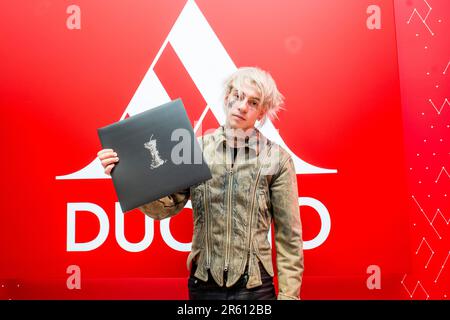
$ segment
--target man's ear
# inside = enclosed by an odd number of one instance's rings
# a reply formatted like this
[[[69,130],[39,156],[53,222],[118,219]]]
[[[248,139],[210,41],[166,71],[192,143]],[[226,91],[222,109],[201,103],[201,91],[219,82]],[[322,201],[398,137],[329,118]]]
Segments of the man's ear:
[[[260,121],[264,118],[265,114],[264,110],[260,110],[260,113],[258,117],[257,118],[258,121]]]
[[[224,105],[227,110],[228,108],[228,95],[224,97]]]

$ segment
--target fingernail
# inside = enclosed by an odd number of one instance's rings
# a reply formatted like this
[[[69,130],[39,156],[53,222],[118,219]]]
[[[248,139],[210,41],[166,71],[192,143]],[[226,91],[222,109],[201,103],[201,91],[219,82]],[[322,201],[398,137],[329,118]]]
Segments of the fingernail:
[[[117,153],[113,153],[114,156],[117,156]]]

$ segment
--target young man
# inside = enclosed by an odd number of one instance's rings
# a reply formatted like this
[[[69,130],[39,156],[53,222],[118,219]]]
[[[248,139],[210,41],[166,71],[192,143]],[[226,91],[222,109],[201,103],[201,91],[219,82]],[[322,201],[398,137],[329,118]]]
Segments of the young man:
[[[226,82],[224,104],[227,124],[200,138],[204,157],[211,170],[212,179],[140,207],[141,211],[155,219],[164,219],[180,212],[190,198],[192,202],[194,225],[192,249],[186,262],[190,273],[188,285],[190,299],[249,299],[299,299],[303,270],[303,253],[302,230],[299,212],[296,172],[291,156],[283,149],[263,136],[255,127],[255,123],[263,121],[267,116],[273,118],[282,106],[283,98],[269,73],[255,67],[245,67],[237,70]],[[273,281],[272,249],[267,235],[273,220],[274,228],[279,293],[276,297]],[[118,159],[112,149],[100,150],[98,154],[108,176]]]

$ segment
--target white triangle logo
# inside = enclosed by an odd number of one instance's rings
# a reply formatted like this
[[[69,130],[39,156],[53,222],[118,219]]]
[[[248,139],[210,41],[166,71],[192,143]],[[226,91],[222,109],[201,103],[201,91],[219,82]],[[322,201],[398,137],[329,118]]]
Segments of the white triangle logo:
[[[154,67],[169,42],[180,60],[207,103],[203,112],[194,129],[196,132],[208,110],[212,111],[219,124],[225,124],[225,116],[222,106],[223,102],[221,97],[223,88],[223,84],[227,76],[234,72],[237,68],[200,10],[194,0],[188,0],[186,4],[161,47],[144,77],[120,119],[124,119],[128,113],[131,116],[160,105],[171,100],[154,71]],[[302,160],[288,148],[269,118],[260,129],[266,137],[286,149],[292,155],[297,174],[314,174],[337,173],[337,169],[325,169],[310,164]],[[59,180],[88,179],[96,179],[111,178],[104,173],[99,159],[97,157],[85,167],[73,173],[55,177]]]

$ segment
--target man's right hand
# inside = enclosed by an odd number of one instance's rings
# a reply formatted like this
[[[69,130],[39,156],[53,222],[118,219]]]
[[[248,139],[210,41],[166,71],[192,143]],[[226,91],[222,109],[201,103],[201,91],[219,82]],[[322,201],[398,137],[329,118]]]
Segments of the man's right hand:
[[[99,151],[97,155],[100,160],[102,165],[104,169],[105,174],[111,176],[111,171],[115,165],[119,160],[117,153],[112,149],[103,149]]]

